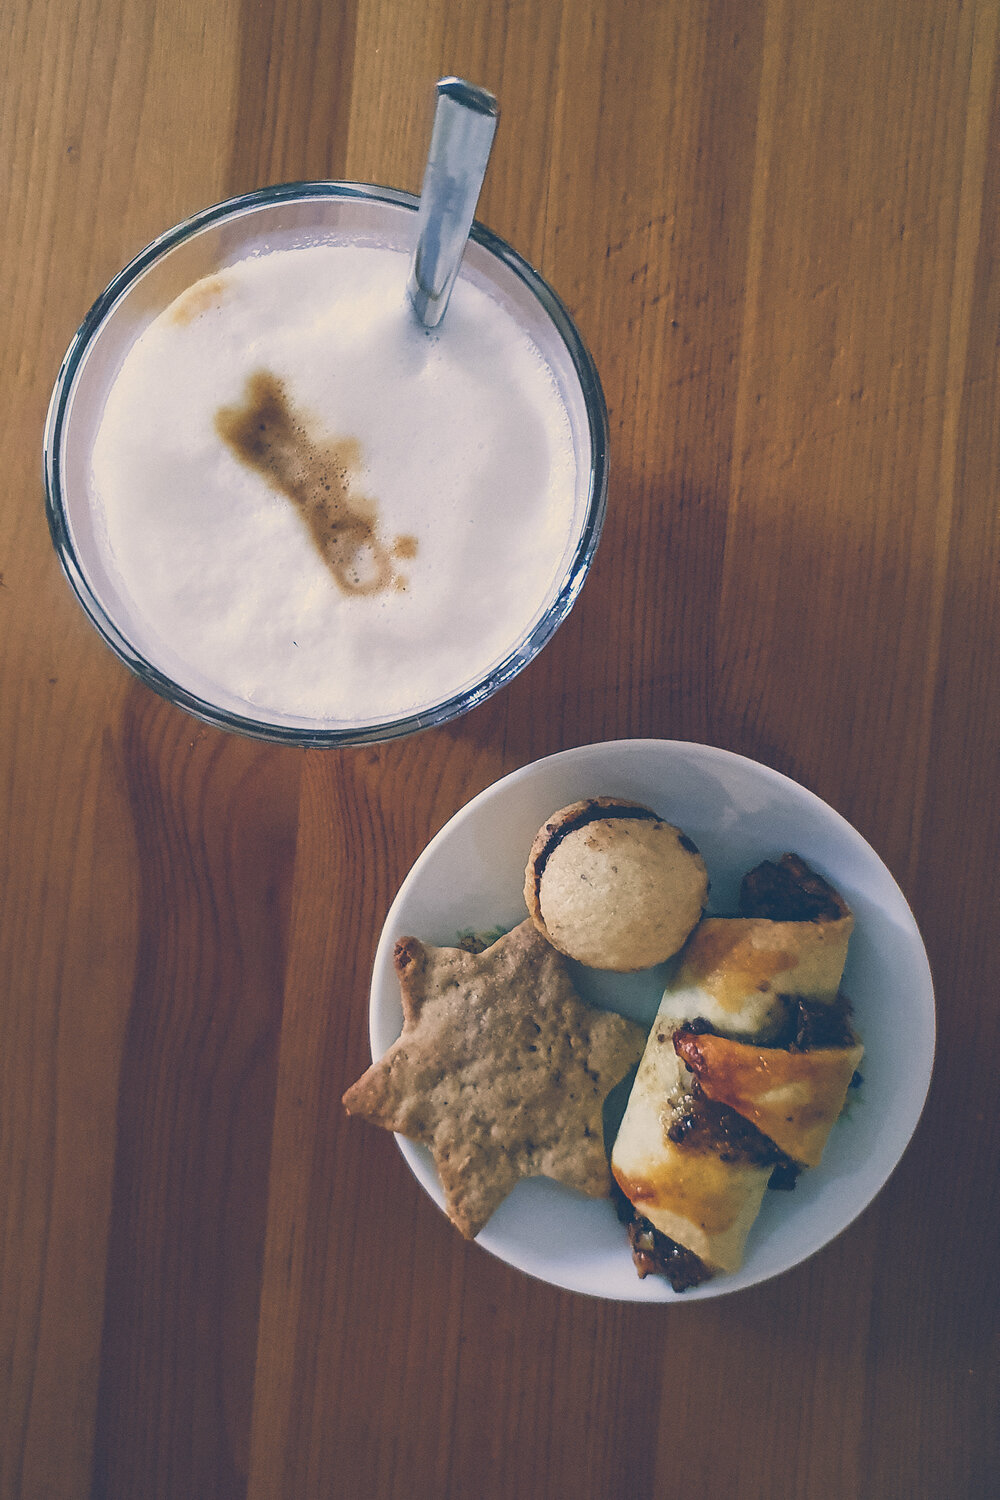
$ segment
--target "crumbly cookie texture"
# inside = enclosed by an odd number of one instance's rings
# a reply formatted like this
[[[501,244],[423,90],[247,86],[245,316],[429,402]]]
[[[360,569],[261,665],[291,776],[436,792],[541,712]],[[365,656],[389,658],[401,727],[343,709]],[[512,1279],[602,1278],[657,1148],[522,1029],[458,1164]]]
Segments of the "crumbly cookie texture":
[[[536,835],[525,872],[525,898],[534,926],[560,951],[590,967],[625,972],[648,968],[675,955],[700,919],[707,899],[708,879],[705,863],[693,842],[681,831],[644,806],[608,797],[598,797],[570,804],[549,818]]]
[[[426,1144],[431,1149],[444,1192],[448,1215],[465,1236],[473,1239],[520,1178],[545,1175],[594,1197],[608,1196],[611,1183],[603,1136],[602,1108],[607,1095],[637,1061],[645,1045],[645,1030],[620,1016],[586,1005],[575,992],[564,960],[527,920],[479,954],[429,946],[410,936],[397,941],[394,958],[401,989],[404,1022],[401,1037],[342,1097],[347,1112]]]

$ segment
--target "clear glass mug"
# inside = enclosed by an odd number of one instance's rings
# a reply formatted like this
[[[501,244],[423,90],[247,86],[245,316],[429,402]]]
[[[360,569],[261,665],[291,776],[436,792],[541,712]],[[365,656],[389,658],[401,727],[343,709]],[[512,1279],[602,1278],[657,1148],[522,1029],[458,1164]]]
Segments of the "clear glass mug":
[[[275,186],[223,202],[186,220],[149,245],[113,281],[87,315],[64,358],[51,399],[44,436],[44,468],[49,526],[64,572],[92,623],[119,658],[153,690],[208,723],[267,740],[313,746],[349,745],[384,740],[448,722],[484,701],[521,671],[548,641],[579,595],[599,539],[606,504],[608,428],[604,397],[595,365],[567,311],[551,288],[514,250],[479,224],[474,225],[461,272],[481,284],[523,327],[552,371],[571,428],[576,474],[572,531],[555,583],[518,640],[477,679],[448,694],[417,705],[402,716],[354,720],[301,717],[260,708],[221,687],[207,686],[166,648],[145,640],[142,615],[117,577],[92,492],[91,453],[109,390],[127,354],[144,329],[190,285],[254,254],[311,243],[348,239],[412,250],[419,202],[412,194],[365,184],[315,181]]]

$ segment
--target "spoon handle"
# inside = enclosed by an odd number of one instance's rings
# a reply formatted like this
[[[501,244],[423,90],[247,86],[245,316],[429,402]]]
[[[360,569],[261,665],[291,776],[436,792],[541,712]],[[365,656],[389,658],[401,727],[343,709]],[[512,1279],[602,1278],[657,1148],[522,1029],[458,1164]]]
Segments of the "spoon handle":
[[[450,77],[439,80],[431,143],[422,186],[417,225],[417,239],[407,288],[410,300],[420,321],[428,328],[436,327],[443,318],[468,238],[500,114],[495,96],[461,79]]]

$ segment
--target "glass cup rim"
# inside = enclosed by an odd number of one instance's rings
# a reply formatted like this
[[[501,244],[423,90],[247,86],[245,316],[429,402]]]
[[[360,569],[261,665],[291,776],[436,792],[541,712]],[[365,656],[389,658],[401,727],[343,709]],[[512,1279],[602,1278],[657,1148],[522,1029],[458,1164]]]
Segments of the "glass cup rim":
[[[468,712],[500,690],[535,657],[569,613],[586,578],[602,529],[607,500],[609,430],[606,403],[596,365],[566,306],[543,276],[512,246],[476,219],[469,238],[501,262],[533,295],[560,336],[582,390],[590,443],[590,484],[583,524],[562,582],[544,615],[483,679],[427,709],[367,725],[277,724],[227,709],[187,689],[147,659],[120,630],[92,588],[73,541],[62,481],[62,442],[77,377],[90,346],[111,312],[143,273],[165,255],[206,228],[264,206],[326,198],[384,202],[416,214],[420,197],[403,190],[365,182],[338,180],[306,180],[271,185],[222,200],[183,219],[150,242],[119,271],[89,309],[63,356],[48,408],[43,437],[43,473],[47,519],[52,540],[63,571],[83,610],[111,650],[147,687],[207,724],[265,741],[309,747],[331,747],[378,743],[444,724]]]

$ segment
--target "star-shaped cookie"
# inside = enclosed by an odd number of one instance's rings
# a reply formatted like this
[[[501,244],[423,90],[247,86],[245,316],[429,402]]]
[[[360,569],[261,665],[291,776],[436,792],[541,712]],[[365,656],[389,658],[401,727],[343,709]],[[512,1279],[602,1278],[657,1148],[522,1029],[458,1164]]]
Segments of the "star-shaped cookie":
[[[610,1179],[603,1138],[602,1111],[606,1096],[640,1057],[647,1036],[640,1027],[618,1015],[588,1006],[575,992],[564,960],[527,920],[479,954],[428,946],[410,936],[397,941],[394,958],[401,989],[404,1022],[401,1037],[342,1097],[348,1112],[428,1145],[433,1155],[451,1219],[465,1236],[473,1239],[520,1178],[544,1174],[595,1198],[609,1193]]]

